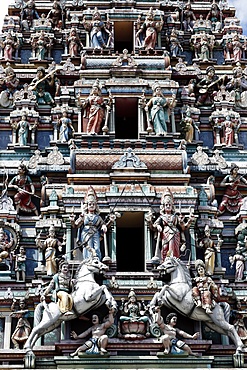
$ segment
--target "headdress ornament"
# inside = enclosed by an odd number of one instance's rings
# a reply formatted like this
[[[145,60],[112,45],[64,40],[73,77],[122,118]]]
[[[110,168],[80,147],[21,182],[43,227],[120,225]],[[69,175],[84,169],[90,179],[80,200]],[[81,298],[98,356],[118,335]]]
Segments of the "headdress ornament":
[[[195,262],[195,269],[197,270],[199,266],[200,266],[204,267],[205,270],[205,263],[200,259],[197,259]]]
[[[162,195],[161,202],[162,205],[164,203],[167,198],[169,198],[172,202],[173,204],[174,200],[171,190],[168,188],[165,190],[164,191]]]
[[[133,288],[131,288],[129,294],[128,293],[128,298],[135,297],[136,297],[136,295]]]
[[[86,194],[84,198],[84,202],[87,203],[90,201],[94,201],[97,202],[97,196],[95,191],[91,185],[88,189]]]

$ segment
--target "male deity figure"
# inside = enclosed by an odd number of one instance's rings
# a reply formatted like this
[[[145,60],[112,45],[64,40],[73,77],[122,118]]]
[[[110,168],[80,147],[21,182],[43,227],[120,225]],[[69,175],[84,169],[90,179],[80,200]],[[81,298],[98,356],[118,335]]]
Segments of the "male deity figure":
[[[93,188],[89,187],[84,199],[84,203],[83,207],[82,212],[77,220],[75,220],[75,216],[73,213],[70,217],[71,222],[72,226],[78,228],[78,234],[77,241],[78,245],[83,247],[83,258],[90,258],[90,248],[93,248],[95,251],[97,256],[101,261],[101,254],[100,245],[101,233],[107,233],[107,227],[105,223],[99,214],[100,213],[97,202],[97,197],[95,192]],[[88,246],[89,248],[85,248]]]

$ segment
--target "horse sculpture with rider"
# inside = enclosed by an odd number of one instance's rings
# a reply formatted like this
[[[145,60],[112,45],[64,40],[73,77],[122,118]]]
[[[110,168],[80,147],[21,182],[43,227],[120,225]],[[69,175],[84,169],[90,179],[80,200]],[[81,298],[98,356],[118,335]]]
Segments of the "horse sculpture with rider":
[[[100,273],[108,270],[108,266],[101,262],[98,257],[93,256],[82,261],[77,270],[76,279],[74,290],[71,294],[73,301],[73,310],[74,314],[68,316],[60,311],[58,304],[54,302],[48,304],[44,301],[38,304],[34,313],[34,320],[37,324],[33,329],[25,344],[24,348],[30,352],[38,339],[39,338],[46,333],[50,332],[59,326],[64,321],[72,320],[105,303],[108,308],[114,308],[117,312],[117,304],[112,295],[105,285],[100,285],[95,282],[94,275],[96,273]]]
[[[227,302],[222,302],[216,303],[211,313],[207,314],[205,310],[201,307],[196,307],[192,294],[192,280],[188,268],[180,259],[170,256],[165,258],[165,261],[157,268],[163,273],[170,274],[170,282],[164,285],[160,291],[156,293],[150,303],[150,307],[151,313],[156,306],[164,306],[194,320],[203,322],[211,329],[221,334],[228,336],[233,342],[236,347],[236,353],[242,352],[246,352],[246,349],[234,326],[229,324],[230,306]]]

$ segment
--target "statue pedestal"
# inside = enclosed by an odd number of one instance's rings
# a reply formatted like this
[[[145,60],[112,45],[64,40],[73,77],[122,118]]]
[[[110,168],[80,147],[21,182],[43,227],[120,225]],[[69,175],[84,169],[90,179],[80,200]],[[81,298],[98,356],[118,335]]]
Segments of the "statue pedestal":
[[[143,339],[147,337],[147,325],[145,322],[135,320],[137,321],[122,321],[120,324],[121,332],[119,335],[120,338],[125,338],[123,339],[132,340]]]

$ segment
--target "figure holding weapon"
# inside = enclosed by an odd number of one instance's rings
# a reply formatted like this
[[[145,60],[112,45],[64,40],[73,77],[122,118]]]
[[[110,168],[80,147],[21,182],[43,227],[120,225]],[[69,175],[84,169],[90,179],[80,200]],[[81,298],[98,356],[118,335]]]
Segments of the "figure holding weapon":
[[[18,168],[18,175],[16,176],[10,181],[9,186],[14,188],[18,191],[17,192],[14,197],[14,201],[16,208],[17,214],[21,211],[28,212],[28,213],[32,213],[34,212],[38,217],[38,211],[35,205],[32,201],[31,198],[34,194],[35,193],[35,189],[31,179],[28,175],[28,170],[25,164],[21,163]]]

